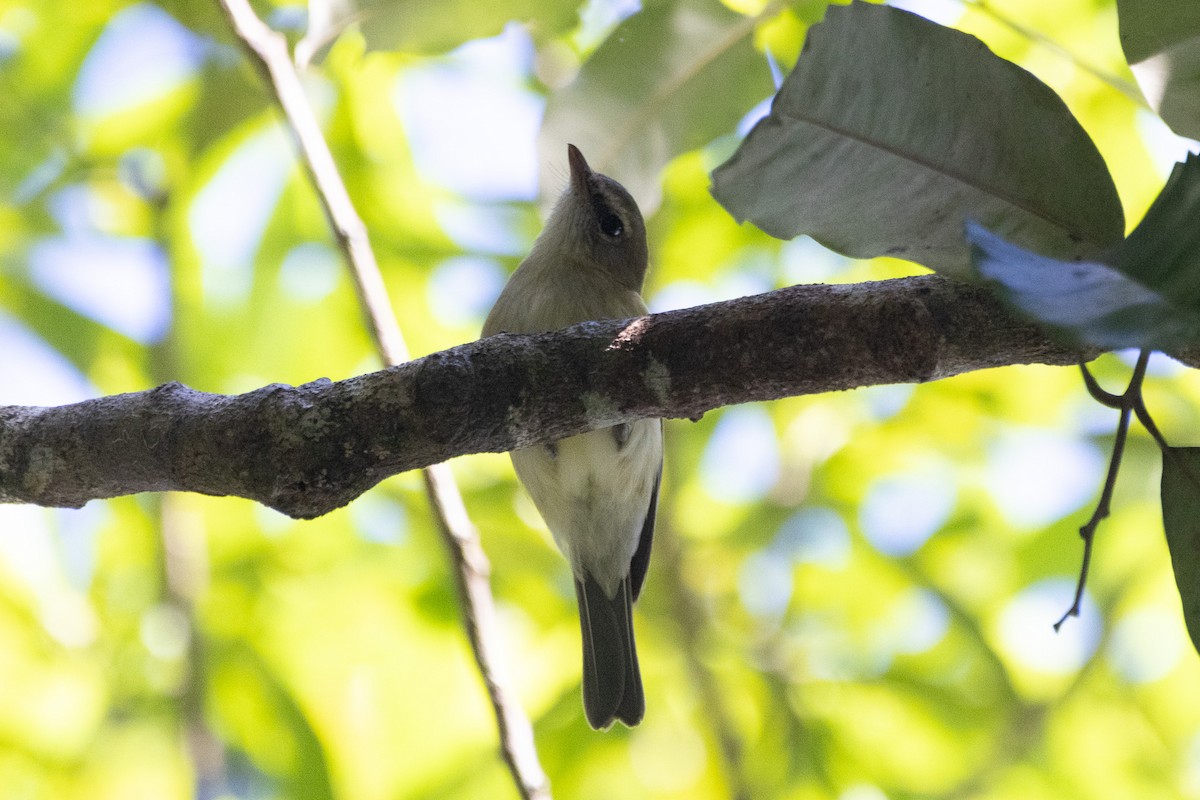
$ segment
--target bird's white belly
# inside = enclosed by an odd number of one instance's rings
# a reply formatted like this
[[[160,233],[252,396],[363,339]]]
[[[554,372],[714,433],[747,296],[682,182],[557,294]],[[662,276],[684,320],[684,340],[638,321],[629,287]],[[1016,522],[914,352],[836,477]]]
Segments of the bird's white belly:
[[[661,423],[657,420],[640,420],[629,424],[629,436],[622,446],[611,428],[598,430],[561,440],[552,447],[537,446],[512,452],[515,469],[538,507],[558,546],[571,563],[577,576],[586,570],[611,597],[628,570],[642,530],[661,459]]]

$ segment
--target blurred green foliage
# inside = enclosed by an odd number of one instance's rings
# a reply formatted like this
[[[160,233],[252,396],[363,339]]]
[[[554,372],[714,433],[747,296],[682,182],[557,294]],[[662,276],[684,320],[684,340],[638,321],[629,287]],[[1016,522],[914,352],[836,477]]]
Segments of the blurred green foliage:
[[[647,721],[636,730],[588,731],[579,700],[578,632],[568,572],[502,455],[471,456],[453,464],[492,561],[509,674],[533,720],[542,761],[559,798],[1075,798],[1200,797],[1200,664],[1187,642],[1157,509],[1157,449],[1138,431],[1131,439],[1111,518],[1102,526],[1084,614],[1055,636],[1050,627],[1070,602],[1081,549],[1076,532],[1098,491],[1116,414],[1090,405],[1074,370],[1028,367],[973,374],[920,387],[881,387],[714,412],[698,422],[670,421],[660,540],[637,617],[648,700]],[[0,507],[0,796],[7,798],[495,798],[516,796],[495,747],[494,723],[461,630],[451,579],[416,474],[400,475],[326,518],[298,523],[241,500],[184,495],[126,497],[74,511]],[[377,365],[320,211],[257,74],[245,64],[213,3],[0,0],[0,347],[2,402],[58,403],[178,380],[218,393],[360,373]],[[540,218],[531,197],[466,198],[430,171],[398,94],[426,69],[466,72],[455,54],[426,54],[454,33],[439,17],[436,30],[408,32],[422,54],[373,50],[351,29],[308,76],[310,94],[376,249],[413,353],[432,352],[475,337],[490,289],[530,245]],[[1111,168],[1132,227],[1178,157],[1161,125],[1131,98],[1112,0],[998,0],[949,6],[955,24],[1047,81],[1079,118]],[[650,220],[652,307],[699,302],[802,282],[880,279],[921,271],[900,261],[849,262],[806,241],[782,243],[732,221],[707,194],[708,172],[736,146],[735,119],[720,139],[673,159],[662,173],[663,203]],[[618,3],[584,3],[579,25],[564,25],[560,3],[516,3],[539,27],[519,91],[551,99],[619,24]],[[1162,360],[1147,381],[1148,402],[1172,444],[1190,445],[1200,421],[1200,379]],[[755,22],[752,45],[788,69],[822,3],[806,0]],[[148,52],[100,45],[134,23],[157,27]],[[139,272],[96,254],[133,242],[152,253]],[[259,5],[262,16],[299,38],[296,7]],[[149,291],[133,320],[103,309]],[[1108,355],[1097,372],[1114,385],[1129,367]],[[728,8],[754,16],[762,5],[739,1]],[[84,258],[47,247],[84,244]],[[110,305],[79,301],[80,285]]]

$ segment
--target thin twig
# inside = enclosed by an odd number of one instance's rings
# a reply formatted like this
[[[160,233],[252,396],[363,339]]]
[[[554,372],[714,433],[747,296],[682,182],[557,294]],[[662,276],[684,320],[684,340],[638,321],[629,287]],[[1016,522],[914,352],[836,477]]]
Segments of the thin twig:
[[[1110,408],[1119,409],[1124,407],[1122,395],[1110,393],[1103,389],[1092,374],[1085,363],[1081,362],[1079,366],[1089,395],[1098,402]]]
[[[1082,560],[1074,598],[1071,606],[1053,626],[1055,631],[1059,630],[1068,617],[1079,616],[1084,591],[1089,573],[1096,531],[1100,522],[1110,514],[1110,504],[1124,449],[1132,413],[1130,407],[1121,409],[1115,441],[1105,482],[1101,497],[1091,517],[1080,529],[1079,533],[1084,545]]]
[[[1145,405],[1144,399],[1139,391],[1136,403],[1133,406],[1133,410],[1139,421],[1152,437],[1158,445],[1164,456],[1168,456],[1173,450],[1151,417]]]
[[[1140,409],[1138,415],[1143,424],[1149,419],[1142,400],[1142,387],[1151,351],[1142,349],[1125,392],[1118,396],[1103,390],[1085,364],[1081,362],[1080,366],[1086,387],[1092,398],[1103,405],[1120,410],[1119,420],[1109,466],[1101,496],[1092,515],[1079,531],[1084,547],[1081,565],[1074,598],[1071,606],[1053,626],[1057,632],[1069,617],[1078,617],[1090,569],[1096,531],[1101,521],[1109,516],[1111,509],[1111,502],[1120,466],[1122,461],[1130,423],[1135,410]],[[1160,441],[1161,437],[1151,420],[1149,428]]]
[[[354,207],[302,85],[284,37],[270,29],[257,17],[247,0],[218,0],[240,41],[273,90],[339,246],[353,275],[355,288],[382,361],[392,367],[410,358],[364,226]],[[500,669],[498,636],[489,578],[490,567],[451,472],[445,463],[424,469],[426,491],[453,566],[470,643],[496,717],[502,753],[522,799],[549,800],[549,784],[539,762],[530,721],[521,708]]]

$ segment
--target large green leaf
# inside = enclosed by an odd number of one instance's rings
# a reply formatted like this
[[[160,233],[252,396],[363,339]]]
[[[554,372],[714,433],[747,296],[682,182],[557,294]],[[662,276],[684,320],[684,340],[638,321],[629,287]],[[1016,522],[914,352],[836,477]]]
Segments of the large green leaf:
[[[1076,341],[1104,348],[1130,347],[1168,349],[1200,343],[1200,224],[1200,156],[1192,155],[1176,166],[1166,185],[1134,232],[1102,261],[1069,262],[1040,255],[1017,246],[971,222],[967,230],[975,266],[982,277],[1000,283],[1002,296],[1027,314]]]
[[[847,7],[831,7],[824,22],[812,28],[796,66],[775,99],[771,114],[759,122],[734,156],[713,173],[715,197],[739,220],[750,220],[771,235],[788,239],[804,233],[837,251],[854,257],[897,256],[954,276],[968,275],[969,249],[962,234],[964,219],[971,218],[1022,246],[1060,258],[1091,257],[1120,240],[1124,230],[1123,215],[1114,184],[1097,149],[1060,99],[1028,72],[992,54],[979,40],[898,9],[857,2]]]
[[[1165,533],[1177,585],[1182,603],[1187,630],[1194,646],[1200,651],[1200,448],[1170,448],[1164,453],[1161,486],[1161,501]]]
[[[1200,4],[1194,0],[1117,0],[1120,38],[1126,57],[1148,101],[1176,133],[1200,140]]]
[[[1111,262],[1117,269],[1159,292],[1181,307],[1200,310],[1200,156],[1191,154],[1175,166],[1166,184],[1140,223],[1115,252]]]
[[[542,163],[565,165],[566,143],[578,145],[593,168],[619,179],[646,210],[657,205],[660,191],[658,173],[673,157],[731,132],[748,111],[771,94],[773,88],[767,60],[754,49],[752,38],[758,20],[734,13],[714,0],[675,0],[653,4],[621,23],[582,67],[575,81],[551,96],[538,140]],[[542,187],[548,197],[561,187],[563,171],[543,170]]]

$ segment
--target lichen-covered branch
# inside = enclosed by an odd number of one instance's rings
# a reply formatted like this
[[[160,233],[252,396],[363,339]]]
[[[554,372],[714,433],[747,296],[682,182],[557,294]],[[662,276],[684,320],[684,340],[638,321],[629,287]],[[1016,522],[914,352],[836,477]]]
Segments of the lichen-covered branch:
[[[697,418],[714,407],[871,385],[922,382],[974,370],[1020,363],[1077,364],[1081,352],[1056,344],[1003,308],[984,289],[925,276],[866,284],[799,286],[746,298],[628,320],[589,322],[543,335],[502,335],[446,350],[400,366],[338,382],[320,380],[300,386],[273,385],[238,396],[211,395],[176,384],[54,408],[0,407],[0,501],[76,507],[92,499],[146,491],[178,490],[251,498],[297,518],[315,517],[343,505],[388,476],[469,453],[505,451],[636,418],[653,417]]]

